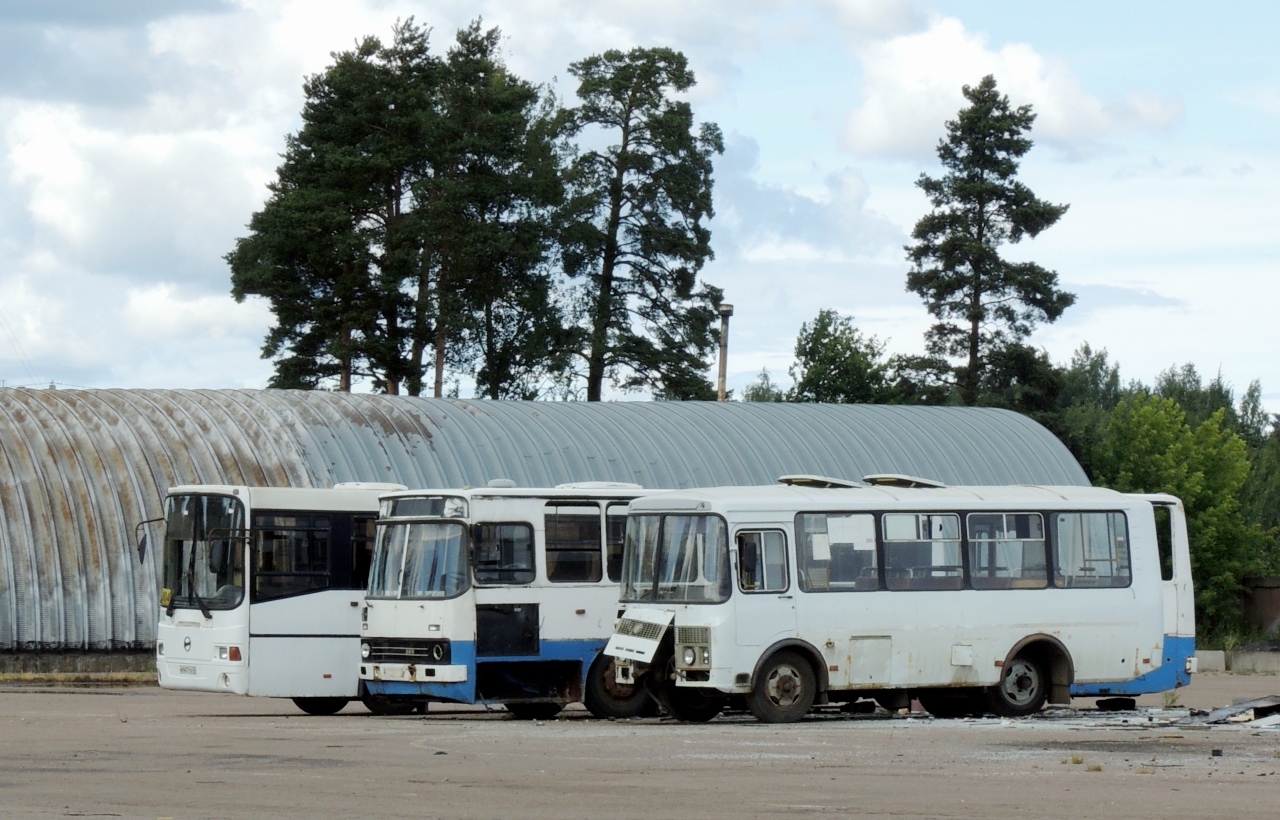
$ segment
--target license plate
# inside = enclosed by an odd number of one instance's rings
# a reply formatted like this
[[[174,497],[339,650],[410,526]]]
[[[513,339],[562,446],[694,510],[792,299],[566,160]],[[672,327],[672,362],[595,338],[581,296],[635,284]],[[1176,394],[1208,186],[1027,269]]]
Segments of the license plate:
[[[197,676],[197,669],[195,666],[187,665],[180,665],[178,671],[179,675],[192,676]]]

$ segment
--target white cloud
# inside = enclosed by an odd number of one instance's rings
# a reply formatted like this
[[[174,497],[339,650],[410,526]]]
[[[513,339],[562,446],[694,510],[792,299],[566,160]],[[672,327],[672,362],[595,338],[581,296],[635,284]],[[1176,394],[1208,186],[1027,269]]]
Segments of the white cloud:
[[[198,339],[210,341],[245,333],[252,333],[272,323],[272,316],[267,301],[252,298],[238,304],[229,296],[200,295],[183,297],[173,284],[164,283],[141,289],[130,290],[127,294],[121,317],[133,335],[140,339],[151,341],[178,339]]]
[[[1027,44],[1013,43],[992,50],[985,35],[968,30],[959,19],[935,16],[926,28],[857,47],[863,71],[862,101],[848,116],[843,134],[846,146],[860,156],[928,158],[944,133],[944,124],[965,105],[961,86],[975,84],[988,74],[995,76],[999,88],[1016,105],[1031,104],[1037,116],[1035,139],[1055,143],[1072,152],[1088,152],[1096,141],[1135,129],[1162,130],[1181,116],[1181,105],[1152,95],[1133,93],[1120,100],[1104,101],[1084,91],[1068,64],[1060,59],[1045,56]]]

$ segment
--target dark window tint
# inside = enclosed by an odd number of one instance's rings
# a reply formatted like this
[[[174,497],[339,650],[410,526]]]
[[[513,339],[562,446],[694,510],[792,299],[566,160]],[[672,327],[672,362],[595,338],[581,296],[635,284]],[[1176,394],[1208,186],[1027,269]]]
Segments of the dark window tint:
[[[268,600],[330,587],[329,560],[331,545],[331,519],[328,515],[286,514],[255,515],[253,600]]]
[[[626,531],[627,513],[628,506],[624,504],[608,504],[606,518],[606,552],[607,574],[608,579],[613,582],[620,582],[622,575],[622,563]]]
[[[476,583],[492,585],[520,585],[532,583],[535,579],[533,527],[526,523],[480,524],[475,527],[473,563]]]
[[[599,507],[593,504],[563,504],[549,503],[546,508],[545,521],[546,573],[550,582],[597,582],[602,578],[602,521]]]

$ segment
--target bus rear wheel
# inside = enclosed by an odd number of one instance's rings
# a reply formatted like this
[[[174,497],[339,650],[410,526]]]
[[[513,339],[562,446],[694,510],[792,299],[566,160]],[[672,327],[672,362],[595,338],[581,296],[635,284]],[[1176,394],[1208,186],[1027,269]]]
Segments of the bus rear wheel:
[[[1045,704],[1048,694],[1049,679],[1044,665],[1038,658],[1027,654],[1020,654],[1004,666],[999,684],[988,690],[988,701],[993,712],[1003,717],[1021,717],[1037,713]]]
[[[651,709],[652,700],[643,686],[616,683],[615,659],[611,656],[600,653],[590,666],[584,690],[584,705],[596,718],[627,718],[640,716]]]
[[[348,705],[349,699],[340,697],[296,697],[291,699],[298,708],[309,715],[320,716],[327,716],[335,714]]]
[[[561,712],[563,708],[561,704],[550,702],[535,702],[531,703],[508,703],[504,705],[513,718],[519,720],[544,720],[553,718]]]
[[[772,656],[761,669],[752,690],[747,697],[748,710],[760,721],[767,723],[788,723],[800,720],[812,707],[816,694],[816,683],[813,669],[805,659],[795,652],[781,651]]]

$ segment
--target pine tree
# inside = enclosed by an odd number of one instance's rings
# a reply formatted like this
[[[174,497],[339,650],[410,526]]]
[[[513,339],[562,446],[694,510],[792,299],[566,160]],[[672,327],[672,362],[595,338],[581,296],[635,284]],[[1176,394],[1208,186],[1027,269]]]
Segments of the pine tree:
[[[623,389],[648,387],[662,398],[713,398],[704,360],[716,344],[716,308],[722,297],[720,289],[698,282],[697,273],[712,254],[706,221],[712,216],[712,156],[723,152],[722,134],[714,124],[705,123],[696,129],[690,104],[672,98],[694,86],[694,77],[683,54],[666,48],[637,48],[625,53],[613,50],[573,63],[569,72],[580,81],[577,93],[582,104],[572,112],[577,128],[601,131],[610,144],[606,149],[588,151],[577,158],[572,169],[573,194],[563,239],[565,272],[582,280],[577,302],[583,330],[587,401],[600,401],[606,376]]]
[[[1059,289],[1057,274],[1032,262],[1014,263],[1000,258],[1001,245],[1017,243],[1055,224],[1068,208],[1041,200],[1016,178],[1020,160],[1034,144],[1026,135],[1036,118],[1029,106],[1011,107],[1008,98],[997,91],[995,79],[988,75],[975,87],[962,88],[969,105],[946,125],[947,134],[936,149],[946,173],[937,179],[922,174],[916,183],[929,197],[934,210],[919,220],[912,233],[915,244],[906,248],[913,266],[907,277],[907,289],[920,295],[937,321],[925,336],[929,353],[939,357],[961,358],[964,363],[953,368],[964,405],[976,405],[992,352],[1025,339],[1038,321],[1053,322],[1075,301],[1074,295]]]

